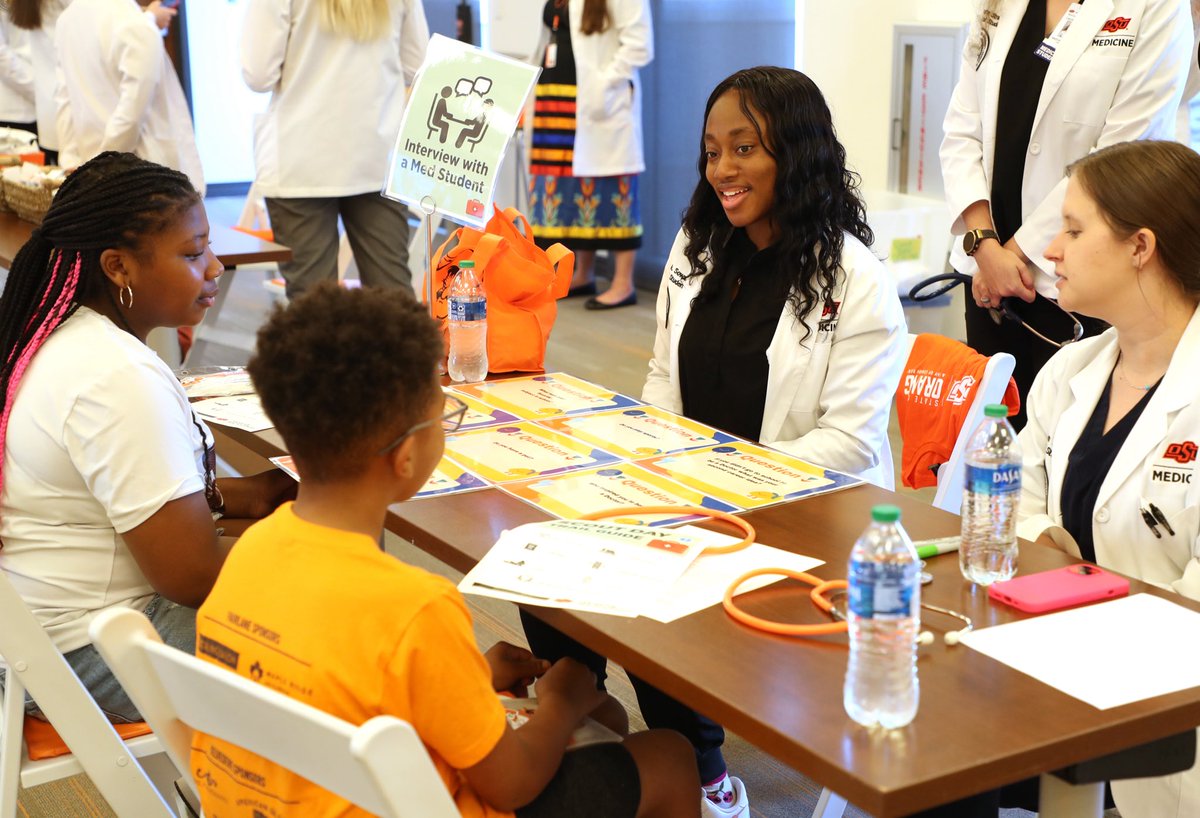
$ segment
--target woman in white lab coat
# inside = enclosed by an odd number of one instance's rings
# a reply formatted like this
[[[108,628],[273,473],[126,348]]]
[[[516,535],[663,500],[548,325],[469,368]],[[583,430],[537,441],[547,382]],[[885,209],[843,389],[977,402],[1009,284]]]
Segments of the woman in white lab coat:
[[[186,98],[162,41],[161,31],[176,13],[158,2],[144,12],[131,0],[73,0],[58,17],[54,33],[58,71],[55,94],[60,160],[66,167],[78,166],[105,151],[131,152],[142,158],[185,173],[202,197],[205,191],[204,178]]]
[[[1171,138],[1192,50],[1193,27],[1185,0],[1088,0],[1080,5],[1069,0],[986,0],[969,36],[958,82],[945,121],[941,160],[947,200],[955,219],[952,232],[964,236],[950,258],[955,270],[975,276],[966,309],[968,342],[981,353],[1012,352],[1018,361],[1015,376],[1024,403],[1032,378],[1056,349],[1014,321],[994,322],[989,311],[1005,299],[1030,325],[1051,338],[1070,339],[1072,323],[1053,303],[1056,297],[1052,267],[1044,252],[1057,231],[1065,186],[1064,167],[1093,150],[1127,140]],[[1090,335],[1103,328],[1084,321]]]
[[[755,440],[820,465],[855,474],[891,489],[894,482],[887,432],[891,401],[904,363],[906,325],[892,279],[868,248],[873,239],[843,148],[836,140],[829,111],[818,88],[802,73],[780,68],[759,68],[738,72],[718,85],[708,101],[697,185],[664,272],[657,302],[657,330],[643,400]]]
[[[37,134],[33,70],[31,65],[28,33],[13,26],[7,15],[0,14],[0,126],[19,129]]]
[[[699,148],[699,178],[663,276],[657,303],[657,333],[643,400],[825,466],[856,474],[891,488],[893,482],[887,433],[891,402],[904,363],[907,329],[893,280],[868,248],[873,239],[857,189],[857,176],[846,167],[844,149],[836,139],[830,112],[817,86],[801,72],[774,66],[741,70],[720,83],[708,98]],[[724,734],[720,726],[631,675],[647,725],[678,730],[693,743],[705,792],[701,805],[705,818],[750,816],[743,782],[728,776],[721,750]],[[543,659],[571,655],[588,664],[603,681],[605,660],[523,613],[531,648]]]
[[[345,227],[362,283],[412,290],[408,259],[408,207],[380,195],[405,105],[405,91],[424,59],[430,35],[421,0],[250,0],[241,41],[242,74],[251,90],[271,93],[270,105],[255,125],[256,194],[264,196],[276,240],[293,249],[293,260],[280,265],[290,298],[337,274],[339,215]]]
[[[59,145],[56,122],[57,108],[54,99],[56,76],[53,34],[57,18],[71,0],[9,0],[8,13],[14,26],[28,31],[30,54],[34,80],[36,127],[40,147],[45,151],[48,164],[56,164]]]
[[[1200,156],[1176,142],[1143,141],[1120,144],[1097,152],[1072,165],[1062,210],[1062,229],[1045,251],[1056,272],[1055,284],[1062,306],[1112,324],[1104,334],[1063,348],[1046,364],[1029,393],[1029,422],[1020,434],[1023,463],[1019,534],[1194,599],[1200,599],[1200,483],[1195,477],[1200,429],[1200,395],[1195,384],[1200,361]],[[1200,815],[1200,768],[1180,775],[1111,783],[1122,818],[1168,818]]]
[[[547,0],[543,12],[543,34],[537,53],[544,68],[536,90],[530,189],[530,219],[536,239],[543,243],[562,242],[577,254],[571,295],[592,295],[584,305],[593,311],[636,304],[633,274],[636,254],[643,236],[638,193],[638,175],[645,170],[641,116],[642,95],[638,71],[654,57],[649,0]],[[596,296],[592,267],[597,249],[613,253],[613,279],[607,291]]]

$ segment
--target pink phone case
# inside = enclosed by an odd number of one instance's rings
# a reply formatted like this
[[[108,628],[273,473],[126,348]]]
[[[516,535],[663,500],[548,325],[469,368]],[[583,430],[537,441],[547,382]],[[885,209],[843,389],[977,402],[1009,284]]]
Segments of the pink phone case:
[[[1100,600],[1126,596],[1130,590],[1128,580],[1090,564],[1079,564],[1018,577],[1009,581],[997,582],[989,586],[989,597],[1028,613],[1044,613]]]

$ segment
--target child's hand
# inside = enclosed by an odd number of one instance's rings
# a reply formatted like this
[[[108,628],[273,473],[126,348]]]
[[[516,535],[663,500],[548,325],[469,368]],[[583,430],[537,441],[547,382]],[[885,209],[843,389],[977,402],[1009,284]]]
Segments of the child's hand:
[[[591,712],[605,702],[607,694],[597,688],[596,677],[585,665],[571,658],[563,658],[553,664],[537,682],[537,691],[540,707],[544,708],[548,701],[555,700],[574,711],[579,719]]]
[[[529,650],[504,642],[497,642],[484,655],[492,671],[493,687],[495,691],[506,691],[517,697],[527,696],[527,688],[536,678],[541,676],[549,670],[550,662],[534,657]]]

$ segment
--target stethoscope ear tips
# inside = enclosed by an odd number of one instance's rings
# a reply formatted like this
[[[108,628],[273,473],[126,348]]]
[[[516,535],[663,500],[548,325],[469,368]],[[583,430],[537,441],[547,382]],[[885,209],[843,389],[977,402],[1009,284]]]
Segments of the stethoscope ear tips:
[[[962,631],[950,631],[944,634],[944,641],[947,646],[953,646],[959,644]]]
[[[917,638],[918,645],[923,646],[933,645],[935,638],[931,631],[922,631]]]

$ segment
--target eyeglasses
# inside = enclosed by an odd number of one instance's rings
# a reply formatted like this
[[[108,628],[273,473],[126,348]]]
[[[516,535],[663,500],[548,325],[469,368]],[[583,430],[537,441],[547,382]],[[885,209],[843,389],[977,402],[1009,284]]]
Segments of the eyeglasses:
[[[990,317],[998,326],[1006,319],[1018,323],[1041,340],[1057,348],[1081,340],[1085,330],[1083,325],[1076,316],[1059,305],[1057,301],[1047,299],[1072,321],[1072,338],[1060,342],[1049,338],[1026,322],[1022,316],[1010,305],[1011,298],[1001,298],[1000,304],[995,307],[987,307]],[[960,284],[971,285],[971,275],[952,272],[927,278],[913,286],[909,293],[909,298],[916,303],[931,300],[946,293]]]
[[[379,456],[389,453],[402,443],[408,437],[438,422],[445,433],[452,433],[458,430],[468,409],[467,404],[458,397],[448,394],[444,394],[444,400],[443,413],[437,418],[422,421],[415,424],[378,452]]]

